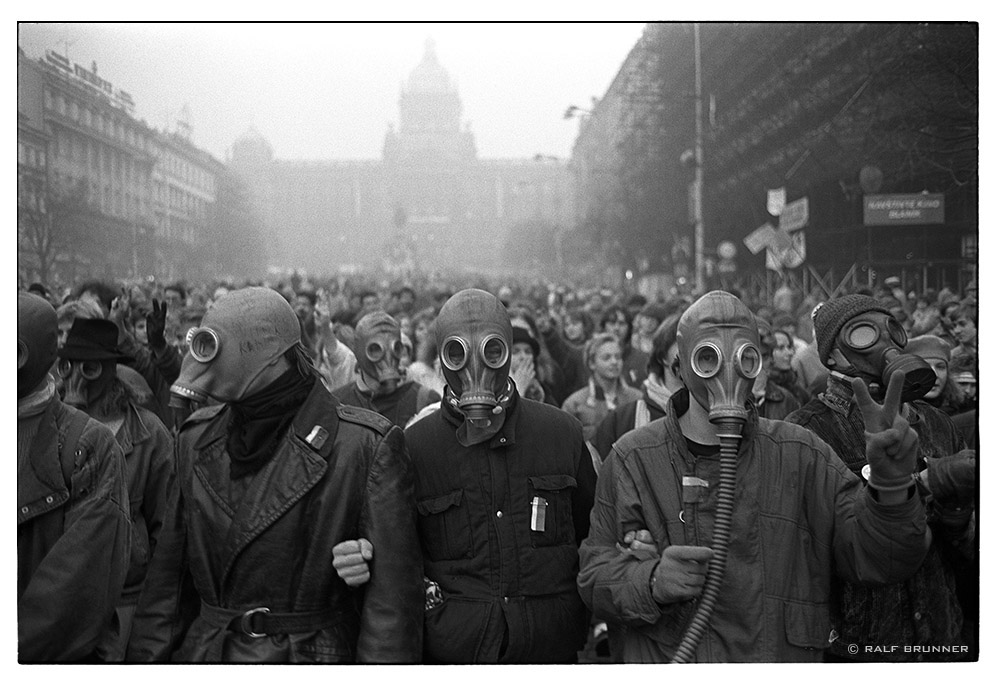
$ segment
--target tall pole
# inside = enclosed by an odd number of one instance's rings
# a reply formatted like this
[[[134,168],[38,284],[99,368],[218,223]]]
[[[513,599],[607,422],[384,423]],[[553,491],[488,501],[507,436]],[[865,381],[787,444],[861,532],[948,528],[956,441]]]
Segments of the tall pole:
[[[695,167],[694,190],[695,239],[694,243],[695,263],[695,288],[698,293],[703,293],[705,289],[704,276],[704,232],[703,209],[703,171],[702,96],[700,40],[700,23],[694,22],[695,115]]]

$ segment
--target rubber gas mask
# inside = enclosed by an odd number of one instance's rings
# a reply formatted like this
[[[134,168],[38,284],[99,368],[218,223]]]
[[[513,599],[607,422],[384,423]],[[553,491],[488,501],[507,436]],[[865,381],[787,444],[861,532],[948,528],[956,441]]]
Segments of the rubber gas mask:
[[[513,392],[509,379],[510,353],[512,346],[512,329],[507,311],[500,300],[487,292],[475,289],[468,289],[455,294],[442,307],[435,324],[442,372],[447,383],[445,402],[466,418],[458,433],[460,442],[469,445],[483,441],[497,432],[503,424],[504,412]]]
[[[907,333],[892,315],[880,311],[872,310],[857,315],[846,322],[838,333],[835,344],[850,365],[846,373],[863,379],[871,385],[877,386],[879,393],[883,394],[894,371],[903,370],[905,379],[901,397],[904,402],[922,398],[934,385],[936,377],[932,367],[922,357],[902,352],[907,343]]]
[[[64,358],[59,358],[56,370],[61,381],[62,400],[66,403],[80,409],[87,409],[95,405],[107,392],[116,376],[116,365],[114,359],[104,360],[71,360]]]
[[[204,316],[200,326],[191,330],[188,335],[189,349],[183,360],[179,377],[171,387],[171,393],[197,403],[204,403],[210,398],[225,403],[238,401],[252,394],[259,387],[258,381],[269,367],[300,341],[300,324],[292,308],[280,294],[270,288],[252,287],[230,292],[219,298]]]
[[[717,425],[729,422],[744,423],[748,418],[747,402],[751,395],[755,379],[760,372],[762,364],[756,320],[746,306],[733,295],[722,291],[713,291],[701,297],[684,312],[678,324],[677,339],[681,378],[695,401],[708,411],[708,419]]]
[[[354,351],[357,361],[359,373],[358,386],[376,395],[384,395],[392,393],[406,376],[401,361],[405,351],[401,337],[400,326],[396,320],[384,312],[375,312],[364,316],[358,323],[355,329],[355,338]]]
[[[58,337],[58,327],[55,309],[45,299],[30,293],[18,293],[17,332],[18,357],[17,362],[17,395],[19,399],[28,395],[44,381],[57,357]]]

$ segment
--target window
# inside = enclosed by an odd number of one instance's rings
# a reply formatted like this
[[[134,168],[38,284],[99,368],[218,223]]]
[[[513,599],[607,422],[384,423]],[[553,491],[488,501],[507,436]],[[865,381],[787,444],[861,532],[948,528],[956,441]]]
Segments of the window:
[[[69,115],[72,120],[77,121],[79,118],[79,108],[78,104],[75,100],[71,100],[69,104]]]

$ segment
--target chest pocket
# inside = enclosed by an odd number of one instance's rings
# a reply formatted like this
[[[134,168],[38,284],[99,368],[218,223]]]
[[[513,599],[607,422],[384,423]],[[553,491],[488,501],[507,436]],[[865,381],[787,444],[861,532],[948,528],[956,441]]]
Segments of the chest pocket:
[[[568,544],[575,545],[575,541],[572,514],[572,495],[577,483],[573,477],[566,475],[544,475],[528,477],[530,487],[528,508],[530,512],[531,532],[531,543],[534,548]],[[534,503],[536,498],[544,501],[544,517],[540,516]]]
[[[472,533],[467,506],[462,508],[463,491],[459,489],[444,495],[419,500],[417,504],[419,531],[424,550],[428,558],[435,561],[468,558],[472,556]]]

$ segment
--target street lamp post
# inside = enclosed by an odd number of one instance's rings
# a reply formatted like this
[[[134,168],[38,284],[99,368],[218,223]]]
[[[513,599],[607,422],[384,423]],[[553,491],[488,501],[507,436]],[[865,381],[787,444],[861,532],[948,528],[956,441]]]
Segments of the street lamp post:
[[[694,243],[695,261],[695,288],[698,293],[703,293],[705,287],[704,262],[703,179],[702,102],[700,36],[700,27],[697,21],[694,25],[695,115],[695,152],[694,201],[695,239]]]

